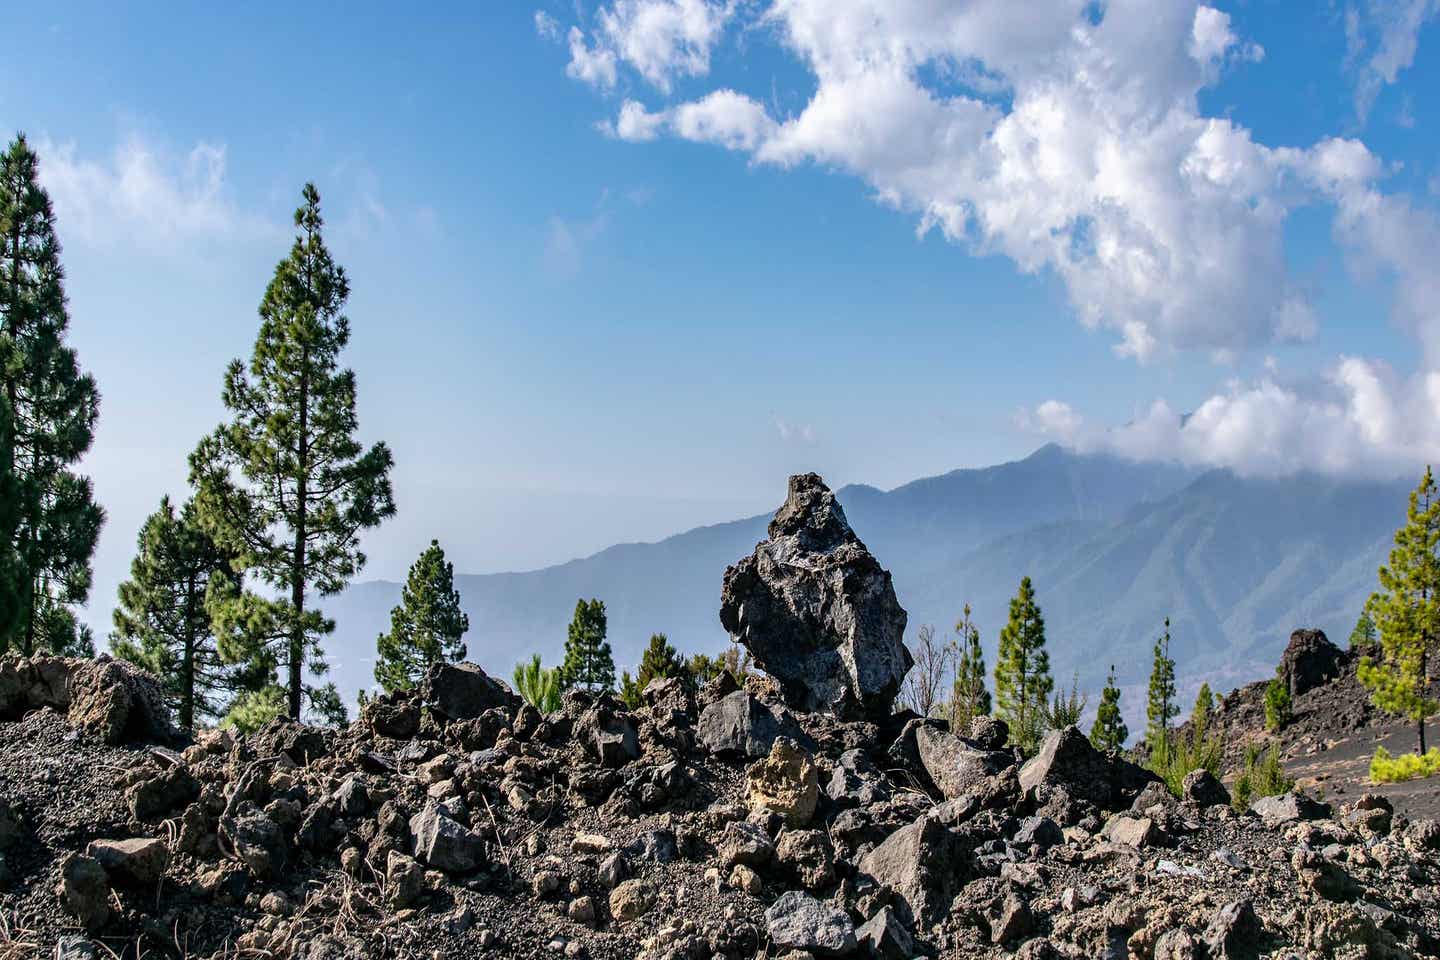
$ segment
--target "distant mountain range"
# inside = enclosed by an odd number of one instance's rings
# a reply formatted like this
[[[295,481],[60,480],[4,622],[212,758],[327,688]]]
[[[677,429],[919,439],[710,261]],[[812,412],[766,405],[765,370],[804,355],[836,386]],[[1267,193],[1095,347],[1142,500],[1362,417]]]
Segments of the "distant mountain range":
[[[1342,481],[1313,475],[1263,479],[1076,453],[1049,444],[1023,460],[918,480],[889,491],[856,484],[836,491],[855,531],[893,575],[897,595],[909,614],[910,634],[927,622],[946,638],[964,603],[970,603],[992,667],[997,636],[1021,576],[1031,575],[1046,621],[1053,671],[1060,684],[1077,672],[1081,687],[1095,694],[1112,662],[1123,684],[1144,683],[1155,638],[1168,615],[1182,688],[1197,686],[1202,676],[1224,690],[1270,671],[1292,629],[1317,625],[1343,646],[1402,516],[1409,483]],[[651,632],[664,632],[682,652],[722,650],[728,642],[717,615],[723,570],[764,538],[767,515],[689,530],[658,542],[615,545],[589,557],[531,572],[456,577],[470,621],[469,658],[507,678],[517,661],[539,651],[547,663],[557,663],[577,598],[604,599],[617,667],[634,666]],[[400,595],[399,583],[374,581],[357,584],[326,605],[339,627],[329,646],[334,678],[348,697],[370,683],[375,641]]]

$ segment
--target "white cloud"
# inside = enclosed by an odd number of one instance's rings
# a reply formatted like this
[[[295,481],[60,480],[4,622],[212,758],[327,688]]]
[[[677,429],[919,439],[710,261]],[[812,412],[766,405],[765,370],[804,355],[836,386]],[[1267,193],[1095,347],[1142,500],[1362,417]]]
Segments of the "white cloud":
[[[794,423],[776,416],[772,421],[779,436],[783,442],[806,446],[813,446],[817,441],[817,434],[813,425],[806,423]]]
[[[134,135],[120,144],[107,161],[82,158],[75,142],[57,143],[42,137],[34,144],[40,159],[40,180],[51,196],[66,238],[99,247],[136,246],[153,251],[180,251],[194,241],[230,236],[242,231],[264,231],[270,228],[238,212],[226,189],[226,148],[202,142],[183,154],[171,153]]]
[[[1316,383],[1300,386],[1269,379],[1229,384],[1184,418],[1162,402],[1120,431],[1094,428],[1060,398],[1022,415],[1025,427],[1133,452],[1268,472],[1294,468],[1369,469],[1439,452],[1440,272],[1429,268],[1440,234],[1433,211],[1381,189],[1388,167],[1359,140],[1327,139],[1308,147],[1268,147],[1235,120],[1202,112],[1200,93],[1224,71],[1263,58],[1262,47],[1239,34],[1227,13],[1195,0],[1112,0],[1099,11],[1086,0],[1034,0],[1020,19],[1006,0],[945,4],[930,0],[775,0],[739,29],[769,27],[814,80],[806,103],[790,115],[774,115],[757,99],[727,87],[651,110],[627,100],[609,131],[636,142],[670,136],[717,144],[782,169],[814,164],[860,178],[879,201],[916,217],[920,233],[935,232],[977,254],[1004,254],[1023,272],[1055,275],[1082,323],[1114,334],[1117,353],[1142,359],[1187,350],[1237,369],[1250,350],[1316,338],[1320,324],[1305,287],[1290,280],[1284,246],[1285,223],[1297,207],[1320,204],[1334,211],[1333,230],[1351,265],[1394,286],[1394,321],[1420,339],[1425,359],[1418,373],[1403,376],[1363,357],[1342,358]],[[1372,0],[1364,14],[1346,19],[1357,49],[1376,22],[1386,25],[1367,67],[1388,83],[1414,56],[1414,36],[1440,0]]]
[[[1363,123],[1382,88],[1395,83],[1401,73],[1413,64],[1422,28],[1440,14],[1440,0],[1365,0],[1361,4],[1348,6],[1346,13],[1347,60],[1358,67],[1355,96],[1356,110]],[[1368,49],[1370,54],[1362,59]]]
[[[1212,7],[1200,6],[1195,11],[1189,50],[1192,57],[1198,62],[1208,67],[1223,63],[1228,56],[1255,62],[1263,60],[1265,50],[1257,43],[1242,43],[1231,29],[1229,15]]]
[[[719,145],[734,150],[753,151],[776,127],[761,104],[732,90],[722,88],[699,100],[685,103],[666,111],[650,112],[640,103],[630,100],[624,102],[613,125],[605,125],[604,129],[618,138],[635,142],[654,140],[664,129],[686,140]]]
[[[561,35],[560,23],[552,16],[543,10],[536,10],[534,14],[534,22],[536,31],[539,36],[545,39],[558,42]]]
[[[625,63],[658,90],[668,93],[675,78],[703,76],[709,72],[711,53],[733,11],[733,3],[718,3],[707,0],[618,0],[597,10],[596,23],[588,39],[577,27],[570,30],[570,75],[605,90],[616,86],[616,65]]]
[[[573,78],[603,89],[613,88],[618,80],[615,52],[602,46],[588,46],[581,29],[572,26],[568,34],[570,58],[566,73]]]
[[[1083,0],[1048,0],[1030,5],[1023,20],[1002,0],[985,0],[939,9],[928,0],[778,0],[761,17],[813,74],[817,85],[808,103],[794,116],[774,119],[757,100],[727,88],[652,112],[628,100],[609,130],[624,139],[651,140],[663,133],[749,152],[756,161],[790,167],[813,162],[863,178],[882,202],[918,215],[921,232],[933,230],[980,253],[1004,253],[1024,272],[1051,271],[1062,279],[1078,314],[1087,325],[1116,331],[1121,353],[1142,358],[1177,347],[1221,351],[1312,336],[1315,329],[1302,292],[1284,283],[1283,222],[1293,203],[1284,158],[1229,120],[1200,115],[1196,96],[1223,62],[1258,58],[1260,49],[1236,36],[1225,13],[1187,1],[1114,0],[1096,24]],[[984,78],[983,89],[957,93],[928,78],[936,74]]]

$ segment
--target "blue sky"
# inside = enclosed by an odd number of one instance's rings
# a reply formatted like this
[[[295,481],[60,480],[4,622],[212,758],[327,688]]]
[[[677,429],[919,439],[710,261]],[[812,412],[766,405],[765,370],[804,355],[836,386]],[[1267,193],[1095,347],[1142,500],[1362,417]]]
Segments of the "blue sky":
[[[1440,181],[1435,0],[1359,0],[1355,3],[1042,2],[1017,25],[996,0],[547,2],[438,5],[403,19],[383,5],[252,5],[244,9],[98,4],[11,8],[3,15],[9,53],[0,66],[0,126],[30,135],[58,209],[77,350],[104,394],[100,433],[86,466],[108,511],[89,620],[104,629],[141,520],[164,492],[183,493],[187,452],[220,419],[219,378],[228,358],[249,355],[263,286],[288,245],[289,217],[305,179],[321,187],[333,249],[352,275],[350,363],[359,374],[362,433],[393,446],[399,517],[369,539],[370,576],[398,577],[433,535],[466,572],[524,568],[773,507],[790,472],[816,468],[831,482],[895,485],[920,476],[1022,456],[1044,441],[1263,472],[1405,470],[1440,448],[1440,291],[1432,271]]]

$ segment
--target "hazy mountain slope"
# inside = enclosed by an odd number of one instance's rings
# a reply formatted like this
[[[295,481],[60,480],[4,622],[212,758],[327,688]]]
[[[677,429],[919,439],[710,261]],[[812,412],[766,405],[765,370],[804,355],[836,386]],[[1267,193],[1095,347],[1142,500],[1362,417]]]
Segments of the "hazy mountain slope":
[[[1148,672],[1150,647],[1165,615],[1172,617],[1175,655],[1192,678],[1200,670],[1237,683],[1272,665],[1291,628],[1317,624],[1342,640],[1374,582],[1375,571],[1403,509],[1405,484],[1343,483],[1314,476],[1266,481],[1217,472],[1196,476],[1174,467],[1078,455],[1049,445],[1022,461],[919,480],[888,492],[856,485],[838,492],[855,529],[893,575],[913,629],[928,622],[947,634],[965,601],[972,603],[993,666],[994,644],[1019,578],[1031,574],[1046,616],[1057,677],[1078,669],[1083,684],[1093,689],[1111,661],[1124,679],[1139,680]],[[472,624],[470,658],[507,675],[516,661],[534,651],[555,662],[577,597],[604,598],[617,665],[632,665],[652,631],[665,631],[682,650],[719,650],[727,642],[716,618],[722,571],[763,537],[767,516],[695,529],[653,544],[625,544],[555,567],[524,573],[456,577]],[[397,584],[373,582],[355,586],[328,607],[340,626],[331,648],[337,681],[347,693],[368,683],[375,638],[400,592]]]

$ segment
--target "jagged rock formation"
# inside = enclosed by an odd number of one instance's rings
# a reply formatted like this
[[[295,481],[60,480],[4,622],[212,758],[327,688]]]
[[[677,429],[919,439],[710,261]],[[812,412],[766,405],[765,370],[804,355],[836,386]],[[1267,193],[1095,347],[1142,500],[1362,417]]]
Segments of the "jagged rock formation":
[[[1293,699],[1342,675],[1348,662],[1347,654],[1330,642],[1323,631],[1315,629],[1300,629],[1293,632],[1283,653],[1278,671],[1281,676],[1286,677],[1290,695]]]
[[[907,616],[895,596],[891,578],[852,530],[839,503],[817,474],[791,476],[787,498],[768,526],[768,539],[724,573],[720,621],[734,639],[749,649],[759,667],[777,680],[787,704],[802,711],[828,710],[846,718],[888,715],[899,686],[913,661],[903,639]]]

